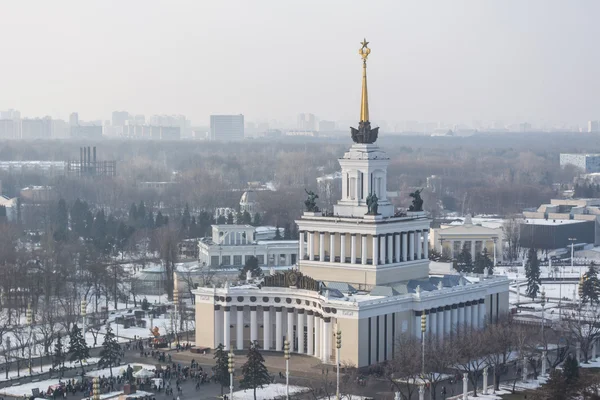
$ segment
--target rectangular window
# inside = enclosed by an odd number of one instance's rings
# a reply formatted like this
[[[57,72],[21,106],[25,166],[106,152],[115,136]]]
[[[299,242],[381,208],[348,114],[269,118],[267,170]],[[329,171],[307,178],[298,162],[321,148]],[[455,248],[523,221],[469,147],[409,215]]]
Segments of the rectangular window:
[[[388,338],[387,331],[388,333],[387,326],[388,326],[387,321],[387,314],[385,314],[384,317],[384,342],[383,340],[384,346],[384,361],[387,360],[387,350]]]
[[[361,171],[360,173],[360,198],[361,200],[364,199],[364,175]]]
[[[346,188],[347,190],[346,197],[349,197],[350,189],[349,187],[350,183],[349,175],[347,172],[346,179]]]
[[[214,267],[218,267],[219,265],[219,256],[211,256],[211,266]]]
[[[253,255],[246,255],[245,258],[245,263],[247,263],[252,256]]]
[[[234,255],[233,258],[233,263],[235,266],[239,266],[242,265],[242,256],[240,255]]]
[[[222,265],[227,266],[231,265],[231,263],[230,256],[222,256]]]
[[[379,349],[380,335],[380,323],[379,316],[377,316],[376,319],[376,363],[380,362],[379,361],[379,355],[380,347]]]

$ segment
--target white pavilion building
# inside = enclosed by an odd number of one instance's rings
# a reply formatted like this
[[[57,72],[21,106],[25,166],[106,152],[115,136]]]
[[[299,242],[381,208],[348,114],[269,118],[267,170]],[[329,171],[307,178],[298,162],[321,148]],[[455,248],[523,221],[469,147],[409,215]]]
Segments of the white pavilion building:
[[[427,315],[427,332],[442,337],[467,329],[478,329],[496,321],[500,315],[508,312],[508,278],[498,276],[467,278],[457,275],[429,276],[428,241],[430,220],[417,202],[413,202],[417,211],[398,213],[386,197],[388,156],[376,144],[377,128],[372,129],[369,122],[366,83],[366,59],[370,51],[365,44],[361,50],[363,57],[363,91],[359,129],[351,131],[354,143],[339,161],[342,175],[342,197],[331,212],[323,212],[311,206],[298,221],[300,243],[297,268],[284,273],[273,273],[261,279],[250,278],[238,285],[228,284],[221,288],[203,287],[196,290],[196,321],[202,321],[196,328],[196,346],[213,348],[222,343],[226,349],[243,350],[256,341],[263,350],[282,351],[285,338],[289,339],[295,352],[319,358],[323,363],[335,363],[335,332],[341,331],[343,338],[340,361],[362,367],[386,361],[394,356],[397,336],[403,333],[421,334],[421,314]],[[374,194],[377,198],[377,210],[366,205]]]

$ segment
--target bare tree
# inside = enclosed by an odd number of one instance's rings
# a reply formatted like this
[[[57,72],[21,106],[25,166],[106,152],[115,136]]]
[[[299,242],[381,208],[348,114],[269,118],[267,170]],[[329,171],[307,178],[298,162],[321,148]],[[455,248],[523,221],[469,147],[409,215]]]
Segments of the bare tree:
[[[160,256],[164,270],[165,286],[169,300],[173,300],[174,282],[174,273],[178,255],[178,245],[179,235],[177,230],[167,227],[163,227],[156,230],[155,234],[159,244],[160,244]]]
[[[396,391],[401,392],[403,397],[407,400],[411,399],[416,389],[415,383],[420,376],[421,370],[421,350],[420,341],[411,335],[407,334],[402,334],[397,339],[395,345],[395,351],[393,359],[386,364],[384,375],[391,385]]]
[[[424,380],[430,383],[431,389],[431,396],[432,400],[436,400],[437,387],[439,383],[445,379],[444,373],[449,372],[449,371],[456,359],[456,350],[452,340],[442,340],[434,335],[429,335],[425,347],[425,373],[423,377]]]
[[[474,397],[477,397],[477,382],[482,373],[483,369],[486,365],[486,358],[488,351],[487,347],[486,334],[484,330],[478,330],[462,329],[459,334],[455,335],[452,345],[456,352],[458,359],[456,364],[460,370],[468,374],[468,378],[474,390]]]
[[[587,362],[589,358],[589,354],[591,350],[593,343],[600,338],[600,308],[596,305],[591,305],[589,306],[580,306],[571,313],[563,318],[562,325],[563,329],[571,335],[572,339],[580,345],[583,358],[583,362]]]
[[[511,218],[504,221],[502,228],[503,232],[507,245],[507,260],[513,261],[517,259],[520,251],[520,225],[521,221],[515,218]]]
[[[485,339],[488,349],[488,353],[486,356],[486,361],[487,365],[493,368],[493,383],[495,390],[499,390],[500,377],[508,370],[507,363],[516,356],[513,354],[514,344],[514,338],[512,333],[513,325],[509,316],[500,317],[498,323],[487,326],[485,333]]]

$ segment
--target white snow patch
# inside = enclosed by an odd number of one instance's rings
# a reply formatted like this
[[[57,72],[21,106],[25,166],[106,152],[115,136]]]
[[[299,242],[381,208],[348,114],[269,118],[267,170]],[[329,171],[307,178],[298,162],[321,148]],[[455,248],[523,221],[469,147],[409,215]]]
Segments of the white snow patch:
[[[271,400],[281,396],[286,396],[286,384],[274,383],[274,384],[270,384],[256,390],[257,399],[264,400]],[[253,390],[249,389],[247,390],[243,390],[237,391],[233,393],[233,398],[237,400],[254,400]],[[309,390],[305,387],[289,385],[289,393],[292,394],[299,393]]]

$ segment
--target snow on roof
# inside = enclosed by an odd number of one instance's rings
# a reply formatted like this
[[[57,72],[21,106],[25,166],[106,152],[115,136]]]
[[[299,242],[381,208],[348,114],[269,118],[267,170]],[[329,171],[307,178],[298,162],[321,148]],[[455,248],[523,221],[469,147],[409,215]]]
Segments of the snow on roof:
[[[572,224],[576,223],[589,222],[586,220],[581,220],[559,219],[538,219],[528,218],[523,221],[523,223],[533,225],[555,225],[553,226],[560,225]]]

